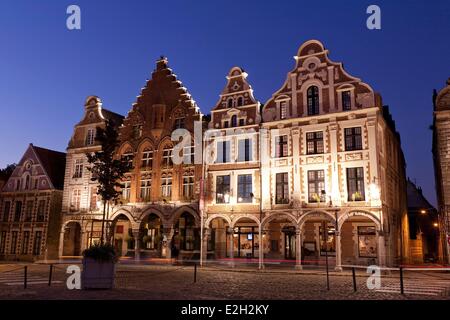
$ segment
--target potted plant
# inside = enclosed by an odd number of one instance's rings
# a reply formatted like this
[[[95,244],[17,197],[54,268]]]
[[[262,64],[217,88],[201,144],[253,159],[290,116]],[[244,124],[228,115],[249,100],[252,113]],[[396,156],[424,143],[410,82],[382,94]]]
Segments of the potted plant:
[[[360,192],[356,192],[352,194],[352,200],[355,201],[361,201],[362,199],[362,194]]]
[[[83,289],[112,289],[114,284],[115,270],[115,265],[118,259],[118,258],[113,246],[109,244],[96,244],[83,251],[83,268],[81,280]]]

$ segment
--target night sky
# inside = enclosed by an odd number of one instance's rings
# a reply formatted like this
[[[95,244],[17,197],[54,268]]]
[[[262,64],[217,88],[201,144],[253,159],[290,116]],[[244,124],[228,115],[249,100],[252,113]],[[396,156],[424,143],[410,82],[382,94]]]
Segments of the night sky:
[[[435,204],[434,179],[431,149],[432,89],[442,89],[450,74],[450,1],[300,1],[211,1],[121,1],[3,0],[0,9],[0,104],[2,119],[0,126],[0,168],[19,160],[29,143],[61,151],[65,150],[75,125],[82,117],[85,98],[89,95],[98,95],[106,108],[125,115],[154,69],[154,64],[159,55],[167,55],[170,66],[190,92],[204,113],[208,113],[226,83],[225,77],[230,68],[236,65],[245,68],[257,99],[264,103],[284,82],[286,75],[294,66],[294,56],[302,43],[310,39],[317,39],[323,42],[333,61],[342,61],[347,72],[370,84],[383,98],[383,103],[389,105],[399,130],[406,159],[408,176],[422,186],[428,199]],[[66,27],[66,9],[71,3],[81,7],[81,30],[69,31]],[[374,3],[381,7],[381,30],[367,30],[366,25],[366,7]]]

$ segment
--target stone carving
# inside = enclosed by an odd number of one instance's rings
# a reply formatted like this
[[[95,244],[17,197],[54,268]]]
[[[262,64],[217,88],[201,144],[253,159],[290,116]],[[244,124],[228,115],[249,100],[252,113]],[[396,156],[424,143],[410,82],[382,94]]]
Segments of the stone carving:
[[[319,163],[323,163],[324,161],[324,160],[323,156],[313,156],[311,157],[307,157],[306,162],[309,164]]]
[[[362,153],[349,153],[351,154],[347,154],[345,155],[345,159],[346,161],[350,161],[361,160],[362,158]]]

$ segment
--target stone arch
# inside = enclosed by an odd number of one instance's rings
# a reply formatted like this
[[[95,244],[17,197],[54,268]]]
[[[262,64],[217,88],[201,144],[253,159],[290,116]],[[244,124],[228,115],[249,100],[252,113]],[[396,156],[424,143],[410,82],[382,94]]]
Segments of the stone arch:
[[[331,213],[324,210],[312,210],[307,212],[300,217],[298,221],[298,228],[301,230],[306,221],[310,218],[312,214],[320,214],[327,219],[332,221],[335,222],[335,218]]]
[[[259,228],[261,226],[259,219],[252,215],[248,214],[243,214],[245,215],[239,215],[235,217],[231,220],[231,227],[234,228],[234,227],[239,220],[247,218],[248,219],[252,220],[256,223]]]
[[[173,148],[173,143],[170,137],[169,136],[165,136],[160,142],[157,147],[157,150],[161,151],[166,148],[169,147],[169,148]]]
[[[296,218],[296,217],[291,214],[287,212],[282,212],[278,213],[275,213],[268,216],[264,218],[263,219],[261,222],[261,227],[262,229],[269,223],[275,219],[281,217],[287,217],[297,228],[298,222]]]
[[[189,213],[194,217],[195,221],[195,225],[196,227],[200,227],[200,217],[198,212],[192,208],[188,206],[182,206],[174,211],[172,215],[172,218],[170,222],[171,222],[174,226],[179,218],[180,218],[181,214],[185,212]]]
[[[135,219],[131,213],[129,211],[122,208],[113,213],[109,220],[113,221],[116,220],[119,216],[123,215],[124,216],[129,220],[131,224],[133,229],[137,229],[139,228],[139,224]]]
[[[210,216],[209,216],[205,222],[204,225],[205,228],[210,228],[210,225],[213,220],[216,219],[220,218],[224,220],[228,223],[229,226],[231,226],[232,222],[229,216],[225,214],[214,214]]]
[[[127,141],[123,143],[122,143],[120,147],[119,148],[119,155],[121,155],[129,150],[130,150],[134,153],[135,151],[132,145]]]
[[[62,231],[61,229],[62,236],[60,246],[60,256],[79,256],[82,254],[83,228],[82,224],[78,221],[73,220],[69,220],[62,225]]]
[[[141,153],[147,148],[154,150],[154,143],[150,138],[146,137],[140,142],[137,148],[137,152],[140,153]]]
[[[338,221],[339,231],[347,219],[353,216],[362,216],[367,218],[374,222],[377,227],[377,231],[381,229],[381,224],[378,218],[372,212],[364,210],[358,210],[354,209],[356,210],[350,210],[346,212],[338,218]]]
[[[149,208],[149,209],[144,210],[142,214],[139,217],[138,222],[140,226],[145,219],[145,218],[153,214],[157,216],[161,219],[161,223],[165,225],[168,223],[168,222],[164,216],[161,212],[153,208]]]

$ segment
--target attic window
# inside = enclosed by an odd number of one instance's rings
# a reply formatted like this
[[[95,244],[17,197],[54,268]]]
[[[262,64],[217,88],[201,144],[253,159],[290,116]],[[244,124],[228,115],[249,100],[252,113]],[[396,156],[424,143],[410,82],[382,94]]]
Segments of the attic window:
[[[233,106],[233,99],[231,98],[229,98],[227,104],[228,108],[232,108]]]
[[[243,104],[243,98],[241,97],[239,97],[237,101],[237,106],[242,106]]]

